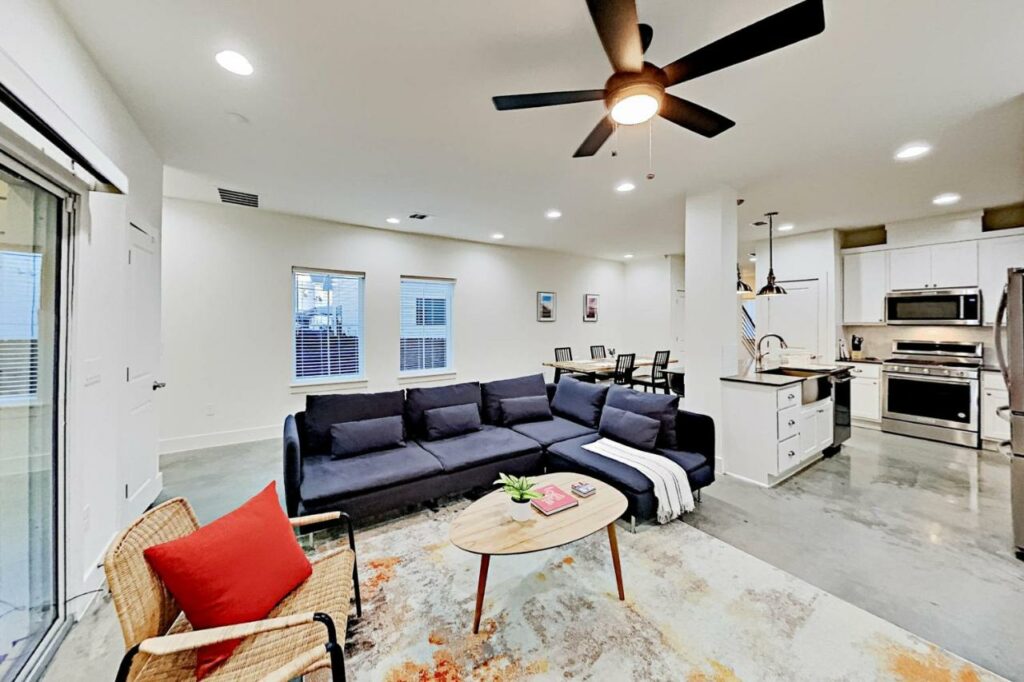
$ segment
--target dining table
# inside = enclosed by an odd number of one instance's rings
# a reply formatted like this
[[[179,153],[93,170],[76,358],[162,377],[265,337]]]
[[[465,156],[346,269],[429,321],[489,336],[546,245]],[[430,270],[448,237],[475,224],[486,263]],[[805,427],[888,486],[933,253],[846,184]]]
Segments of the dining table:
[[[596,378],[602,376],[615,374],[616,358],[600,358],[598,359],[589,359],[543,362],[542,365],[567,372],[585,375]],[[637,356],[634,362],[634,369],[639,368],[653,366],[654,358],[646,356]],[[675,364],[677,360],[669,359],[669,364]]]

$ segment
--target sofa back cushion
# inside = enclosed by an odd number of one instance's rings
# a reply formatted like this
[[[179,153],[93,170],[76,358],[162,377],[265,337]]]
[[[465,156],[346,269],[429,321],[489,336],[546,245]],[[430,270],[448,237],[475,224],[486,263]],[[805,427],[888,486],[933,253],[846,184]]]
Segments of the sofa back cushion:
[[[338,423],[331,426],[332,445],[331,453],[336,460],[378,450],[397,448],[405,446],[404,422],[401,415]]]
[[[659,420],[606,405],[602,412],[599,428],[600,435],[623,444],[646,451],[654,451],[661,424]]]
[[[531,396],[501,399],[500,404],[502,416],[502,423],[506,426],[511,426],[517,424],[541,421],[549,421],[553,419],[551,408],[546,395]]]
[[[331,452],[331,427],[335,424],[391,416],[402,415],[404,395],[402,390],[388,392],[356,394],[318,395],[307,395],[305,415],[305,438],[303,456],[312,455],[323,455]]]
[[[563,377],[558,383],[554,398],[551,405],[554,414],[563,417],[592,428],[598,428],[601,412],[608,390],[607,386],[583,382],[570,378]]]
[[[509,379],[493,381],[481,384],[481,389],[485,423],[497,425],[502,423],[503,415],[500,402],[505,399],[535,396],[546,396],[546,385],[542,374],[537,374]]]
[[[642,415],[658,420],[661,425],[656,446],[673,449],[677,447],[676,417],[677,417],[679,397],[675,395],[669,395],[639,392],[622,386],[613,386],[609,391],[607,396],[606,405],[612,407]]]
[[[424,424],[426,432],[426,440],[433,441],[453,437],[480,430],[482,426],[479,407],[476,403],[440,407],[429,409],[424,412]]]
[[[405,414],[407,432],[411,438],[426,438],[426,432],[424,420],[424,411],[435,408],[474,403],[479,411],[482,404],[481,390],[479,382],[466,382],[445,386],[408,389],[406,393]]]

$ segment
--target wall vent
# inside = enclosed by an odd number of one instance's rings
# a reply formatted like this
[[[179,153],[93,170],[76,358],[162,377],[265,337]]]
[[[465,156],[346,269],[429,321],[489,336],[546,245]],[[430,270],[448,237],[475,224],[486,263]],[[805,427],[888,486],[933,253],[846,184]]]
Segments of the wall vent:
[[[409,215],[409,219],[420,220],[425,220],[430,218],[429,214],[418,213],[414,213]]]
[[[223,203],[258,208],[259,206],[259,196],[255,194],[233,190],[222,188],[218,188],[220,198]]]

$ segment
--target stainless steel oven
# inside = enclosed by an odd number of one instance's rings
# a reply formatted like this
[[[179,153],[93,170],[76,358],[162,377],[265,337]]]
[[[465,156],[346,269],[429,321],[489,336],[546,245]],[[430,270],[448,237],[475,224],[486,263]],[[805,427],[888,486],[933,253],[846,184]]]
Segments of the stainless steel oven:
[[[980,432],[980,371],[982,343],[896,341],[893,348],[898,355],[883,363],[882,399],[883,403],[882,427],[885,431],[973,447],[978,447]]]
[[[965,288],[963,289],[941,289],[918,291],[902,291],[889,293],[886,297],[886,323],[892,325],[970,325],[977,326],[982,324],[982,298],[980,288]]]

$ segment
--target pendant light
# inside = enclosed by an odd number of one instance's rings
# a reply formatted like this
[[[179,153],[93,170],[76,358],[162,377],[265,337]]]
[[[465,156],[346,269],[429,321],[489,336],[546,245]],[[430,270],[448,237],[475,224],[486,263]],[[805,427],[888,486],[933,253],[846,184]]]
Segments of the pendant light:
[[[751,286],[743,281],[741,277],[740,267],[737,262],[736,267],[737,276],[736,291],[737,295],[753,294],[753,291]]]
[[[776,280],[773,268],[773,218],[779,212],[769,212],[764,215],[768,218],[769,234],[769,270],[766,285],[757,292],[757,296],[769,296],[784,295],[787,293],[784,288],[776,284]],[[759,221],[754,225],[764,225],[765,221]]]

